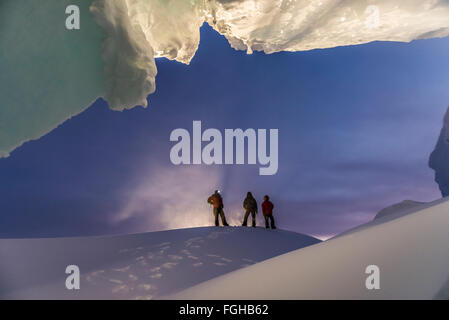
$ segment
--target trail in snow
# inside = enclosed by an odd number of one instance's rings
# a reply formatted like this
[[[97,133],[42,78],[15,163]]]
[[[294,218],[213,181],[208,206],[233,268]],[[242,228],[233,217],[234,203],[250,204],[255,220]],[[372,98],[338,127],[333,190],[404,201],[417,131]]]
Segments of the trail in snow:
[[[320,242],[315,238],[291,232],[258,228],[226,227],[228,228],[204,227],[138,234],[103,237],[36,239],[0,239],[0,298],[31,299],[152,299],[184,289],[226,273],[242,268],[283,253]],[[79,266],[81,273],[81,290],[70,291],[65,288],[65,267],[73,264]]]

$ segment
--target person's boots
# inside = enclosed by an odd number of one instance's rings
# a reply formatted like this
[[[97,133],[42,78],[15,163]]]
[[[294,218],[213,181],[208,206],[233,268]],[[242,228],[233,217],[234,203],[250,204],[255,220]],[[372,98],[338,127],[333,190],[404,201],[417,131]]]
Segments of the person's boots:
[[[271,226],[271,229],[276,229],[276,227],[273,223]]]
[[[247,220],[244,220],[242,224],[243,227],[246,227],[247,225]]]
[[[222,222],[223,224],[223,226],[229,226],[229,225],[226,220],[225,218]]]
[[[252,227],[256,227],[256,222],[254,219],[252,222]]]

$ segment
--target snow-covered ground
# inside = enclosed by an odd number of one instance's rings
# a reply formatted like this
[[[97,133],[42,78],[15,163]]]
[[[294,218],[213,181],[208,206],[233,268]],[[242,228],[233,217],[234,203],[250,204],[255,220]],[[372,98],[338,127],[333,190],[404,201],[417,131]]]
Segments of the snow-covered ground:
[[[323,242],[308,236],[286,231],[235,227],[220,228],[210,227],[182,229],[141,234],[101,237],[46,239],[0,239],[0,298],[41,298],[76,299],[83,298],[138,299],[163,298],[186,299],[416,299],[449,298],[449,199],[444,198],[427,204],[408,201],[384,209],[373,221]],[[81,272],[81,290],[68,291],[65,287],[65,267],[72,264],[79,265]],[[380,273],[380,290],[368,290],[365,285],[367,277],[366,268],[371,265],[379,266]]]
[[[171,298],[206,299],[416,299],[449,298],[449,199],[445,198],[428,204],[400,205],[396,206],[397,211],[391,209],[373,221],[319,244],[282,255],[219,277],[193,287],[170,297]],[[365,285],[368,276],[365,272],[368,265],[377,265],[380,271],[380,290],[368,290]]]
[[[318,243],[317,239],[297,233],[279,230],[268,230],[261,228],[225,227],[227,228],[203,227],[127,235],[100,237],[32,239],[0,239],[0,299],[82,299],[150,299],[173,293],[221,275],[296,249]],[[80,290],[67,290],[65,286],[66,277],[65,270],[67,265],[79,265],[81,276]]]

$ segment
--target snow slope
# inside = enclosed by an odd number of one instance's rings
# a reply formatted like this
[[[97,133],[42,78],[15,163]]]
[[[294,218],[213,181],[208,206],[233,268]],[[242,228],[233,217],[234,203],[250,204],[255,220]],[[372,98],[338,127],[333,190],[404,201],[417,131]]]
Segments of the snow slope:
[[[445,198],[422,206],[416,206],[414,212],[404,211],[393,219],[391,215],[386,215],[349,232],[316,245],[279,256],[254,265],[219,277],[198,285],[174,295],[169,298],[206,299],[416,299],[449,298],[449,199]],[[368,265],[377,265],[380,270],[380,290],[367,290],[365,285],[366,277],[365,270]]]
[[[325,242],[303,235],[285,231],[235,227],[223,228],[210,227],[173,230],[141,234],[101,237],[45,239],[0,239],[0,299],[54,298],[63,299],[140,299],[163,298],[186,299],[416,299],[449,298],[449,199],[444,198],[431,203],[421,204],[408,201],[388,208],[371,222],[346,232]],[[69,291],[65,289],[65,267],[71,264],[79,265],[81,272],[81,291]],[[365,271],[368,265],[377,265],[380,270],[380,290],[367,290],[365,286],[367,275]]]
[[[404,215],[408,214],[412,212],[418,211],[419,209],[429,205],[428,203],[418,202],[411,200],[405,200],[401,202],[390,206],[379,211],[375,217],[374,220],[384,218],[388,216],[390,220],[398,217]]]
[[[225,228],[204,227],[200,228],[181,229],[140,234],[100,237],[32,239],[0,239],[0,299],[127,299],[149,299],[172,293],[218,276],[284,253],[290,251],[320,242],[314,238],[288,231],[230,227]],[[78,265],[81,273],[81,290],[68,291],[65,287],[66,267],[72,264]]]

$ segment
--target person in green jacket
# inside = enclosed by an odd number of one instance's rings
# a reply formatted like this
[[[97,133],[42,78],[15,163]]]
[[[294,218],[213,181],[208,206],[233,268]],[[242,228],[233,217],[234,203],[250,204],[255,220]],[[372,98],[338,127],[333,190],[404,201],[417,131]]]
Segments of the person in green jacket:
[[[256,215],[258,211],[258,208],[257,203],[251,192],[248,192],[246,197],[243,203],[243,207],[245,211],[245,214],[242,226],[247,226],[247,222],[249,215],[250,213],[252,217],[252,227],[256,227]]]

